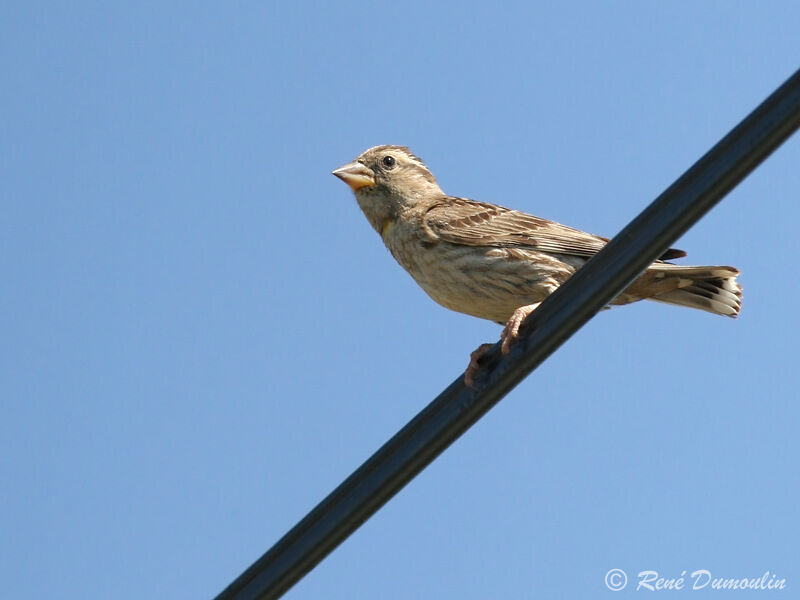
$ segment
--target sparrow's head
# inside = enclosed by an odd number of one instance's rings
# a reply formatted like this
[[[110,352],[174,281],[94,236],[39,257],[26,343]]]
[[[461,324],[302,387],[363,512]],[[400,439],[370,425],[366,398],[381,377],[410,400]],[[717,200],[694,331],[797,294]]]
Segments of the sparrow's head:
[[[349,185],[361,203],[361,198],[369,195],[380,194],[406,207],[412,206],[420,199],[443,194],[435,178],[422,161],[403,146],[382,145],[371,148],[362,153],[356,160],[333,171],[335,175]]]

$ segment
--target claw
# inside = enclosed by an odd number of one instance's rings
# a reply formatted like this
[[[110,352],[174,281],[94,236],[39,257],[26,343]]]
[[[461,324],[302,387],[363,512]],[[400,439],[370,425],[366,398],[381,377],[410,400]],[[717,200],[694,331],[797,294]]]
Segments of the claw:
[[[502,344],[501,349],[503,355],[507,355],[510,351],[511,344],[519,337],[519,331],[520,327],[525,320],[541,303],[537,303],[529,305],[523,306],[516,309],[507,323],[501,335]]]
[[[501,349],[503,356],[509,353],[511,345],[519,336],[519,330],[522,324],[529,315],[538,307],[540,303],[530,304],[516,309],[506,324],[501,336]],[[490,343],[485,343],[480,346],[470,354],[470,361],[464,375],[464,381],[467,386],[472,387],[476,378],[482,367],[480,361],[485,355],[495,344]]]
[[[480,361],[485,355],[495,344],[489,343],[484,343],[471,353],[470,357],[470,361],[464,375],[464,379],[466,386],[471,387],[473,386],[475,377],[477,376],[481,369]]]

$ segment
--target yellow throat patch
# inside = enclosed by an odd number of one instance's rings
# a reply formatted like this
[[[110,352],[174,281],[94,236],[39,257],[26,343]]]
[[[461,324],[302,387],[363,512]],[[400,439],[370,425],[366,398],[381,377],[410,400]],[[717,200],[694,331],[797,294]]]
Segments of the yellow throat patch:
[[[387,234],[395,224],[393,220],[392,219],[388,219],[382,224],[380,233],[381,237],[385,239],[385,238]]]

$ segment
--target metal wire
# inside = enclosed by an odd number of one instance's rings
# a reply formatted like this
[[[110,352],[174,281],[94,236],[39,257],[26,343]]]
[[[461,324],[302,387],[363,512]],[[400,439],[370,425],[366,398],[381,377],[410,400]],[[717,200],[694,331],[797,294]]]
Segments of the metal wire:
[[[272,599],[281,596],[412,479],[596,313],[608,303],[800,126],[800,69],[630,223],[610,243],[552,295],[532,314],[523,328],[530,333],[513,346],[510,354],[500,361],[498,345],[486,356],[487,372],[472,389],[465,386],[461,375],[271,548],[218,595],[217,600]]]

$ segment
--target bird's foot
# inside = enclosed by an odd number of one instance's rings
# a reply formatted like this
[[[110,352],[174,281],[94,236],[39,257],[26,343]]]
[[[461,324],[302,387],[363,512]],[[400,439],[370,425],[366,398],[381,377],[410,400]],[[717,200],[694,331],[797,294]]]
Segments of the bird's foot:
[[[516,309],[506,324],[501,336],[501,351],[504,356],[509,353],[511,345],[519,336],[519,331],[522,324],[529,315],[538,307],[540,303],[537,303],[520,307]],[[484,343],[470,354],[470,361],[464,375],[465,384],[469,387],[473,386],[474,382],[482,367],[480,362],[490,349],[495,345],[491,343]]]
[[[520,327],[525,320],[541,303],[536,303],[529,305],[523,306],[516,309],[506,324],[501,336],[501,350],[503,355],[507,355],[510,351],[511,345],[519,336],[519,331]]]
[[[495,345],[491,343],[484,343],[471,353],[470,357],[470,361],[464,375],[464,382],[469,387],[473,387],[475,378],[483,367],[479,364],[484,355]]]

